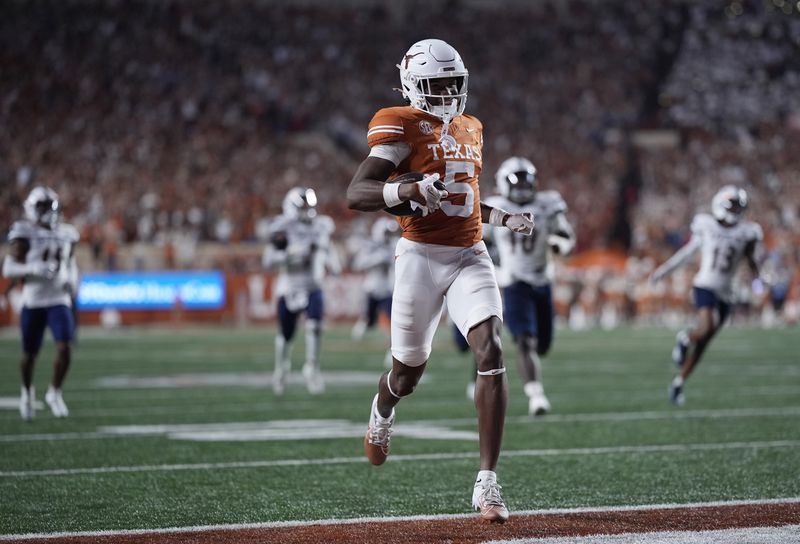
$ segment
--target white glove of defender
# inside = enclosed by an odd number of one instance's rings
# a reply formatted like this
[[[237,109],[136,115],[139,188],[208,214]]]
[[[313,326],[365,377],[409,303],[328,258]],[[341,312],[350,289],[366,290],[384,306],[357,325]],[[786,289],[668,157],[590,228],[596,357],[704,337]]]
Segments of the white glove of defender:
[[[506,227],[515,232],[527,235],[532,235],[534,228],[534,223],[533,214],[528,212],[522,213],[510,214],[505,223]]]
[[[33,278],[36,279],[48,281],[54,279],[58,273],[59,268],[56,263],[39,261],[30,264],[30,271],[28,275]]]
[[[448,191],[438,189],[432,184],[439,180],[439,173],[428,175],[417,183],[419,192],[425,197],[426,201],[425,206],[415,201],[411,201],[411,207],[415,210],[422,207],[422,216],[424,217],[440,208],[442,199],[448,196]]]

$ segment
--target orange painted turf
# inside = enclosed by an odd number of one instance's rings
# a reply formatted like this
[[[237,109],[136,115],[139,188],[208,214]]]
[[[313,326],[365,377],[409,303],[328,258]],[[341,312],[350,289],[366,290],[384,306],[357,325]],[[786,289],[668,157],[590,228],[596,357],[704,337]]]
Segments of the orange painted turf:
[[[404,521],[392,521],[315,525],[253,529],[197,531],[197,532],[68,537],[15,541],[20,542],[56,544],[142,544],[146,543],[185,544],[230,544],[279,543],[283,544],[338,543],[390,544],[477,543],[491,540],[577,536],[598,534],[642,533],[664,531],[693,531],[756,527],[780,526],[800,523],[800,502],[684,508],[679,507],[648,510],[610,511],[529,515],[512,515],[508,522],[502,525],[479,524],[478,518],[468,518]]]

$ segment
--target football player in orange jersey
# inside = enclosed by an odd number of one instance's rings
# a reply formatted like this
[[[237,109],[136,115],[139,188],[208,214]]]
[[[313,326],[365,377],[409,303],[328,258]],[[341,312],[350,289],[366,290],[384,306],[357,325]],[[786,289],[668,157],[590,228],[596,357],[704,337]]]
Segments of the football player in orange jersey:
[[[468,73],[457,51],[443,40],[427,39],[413,44],[399,65],[403,96],[410,105],[378,110],[368,128],[369,155],[359,166],[347,191],[349,208],[364,211],[377,211],[410,202],[420,213],[399,218],[403,233],[395,251],[395,278],[391,322],[392,369],[381,376],[372,406],[364,446],[369,462],[378,465],[387,460],[395,404],[414,391],[426,366],[444,301],[451,317],[470,344],[479,370],[475,393],[479,432],[480,468],[471,499],[482,521],[503,523],[508,517],[508,510],[502,498],[495,471],[500,452],[507,401],[507,386],[501,348],[502,304],[493,266],[482,240],[482,222],[530,234],[534,226],[531,214],[513,214],[481,203],[478,182],[482,164],[482,123],[474,117],[463,114],[467,96]],[[419,182],[385,183],[390,179],[409,172],[426,174]],[[434,183],[441,178],[446,190]]]

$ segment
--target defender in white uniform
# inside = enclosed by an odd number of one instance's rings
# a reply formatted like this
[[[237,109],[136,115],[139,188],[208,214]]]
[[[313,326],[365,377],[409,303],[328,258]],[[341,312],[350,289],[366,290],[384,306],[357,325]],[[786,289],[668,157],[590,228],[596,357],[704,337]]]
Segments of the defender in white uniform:
[[[510,157],[503,162],[496,173],[496,185],[500,194],[487,199],[487,204],[505,209],[513,213],[532,213],[537,219],[537,229],[533,236],[523,236],[508,229],[486,227],[485,237],[490,237],[496,246],[498,254],[497,272],[498,284],[503,289],[504,309],[504,321],[514,339],[517,349],[519,373],[525,382],[524,390],[529,400],[529,413],[535,416],[547,413],[552,409],[542,387],[540,357],[548,352],[552,343],[554,327],[554,310],[551,287],[554,275],[551,253],[567,255],[575,246],[575,234],[565,215],[567,204],[556,190],[538,191],[537,169],[530,160],[519,157]]]
[[[365,295],[364,315],[354,324],[352,335],[354,340],[361,340],[368,330],[374,329],[381,314],[391,321],[392,297],[394,282],[394,251],[400,236],[400,227],[395,219],[388,217],[379,217],[372,226],[370,237],[363,240],[353,258],[352,265],[352,270],[367,272],[363,284]],[[387,349],[383,365],[389,369],[392,365],[392,358],[391,349]]]
[[[701,254],[700,268],[693,280],[694,303],[697,309],[697,323],[693,328],[679,332],[671,358],[681,370],[671,383],[669,389],[670,401],[679,406],[684,404],[683,384],[698,363],[704,351],[729,314],[733,295],[733,277],[740,263],[745,258],[756,278],[759,274],[758,254],[763,236],[762,229],[757,223],[740,220],[748,204],[747,192],[731,184],[720,189],[712,199],[712,215],[703,213],[696,215],[691,225],[691,239],[669,259],[653,272],[652,281],[657,282],[676,268],[687,263],[698,250]]]
[[[79,234],[73,226],[59,221],[60,212],[57,194],[51,188],[35,187],[24,202],[25,219],[14,223],[9,233],[10,251],[3,261],[3,276],[23,283],[21,323],[22,341],[20,416],[27,421],[35,416],[35,390],[32,382],[35,361],[41,347],[46,327],[50,329],[56,344],[56,352],[52,382],[45,395],[46,402],[56,417],[66,417],[69,412],[63,400],[61,388],[71,361],[71,342],[74,337],[75,323],[71,309],[78,285],[78,271],[75,259],[74,248],[79,239]]]
[[[275,289],[278,301],[279,332],[276,336],[273,390],[276,395],[283,394],[287,378],[291,368],[291,346],[300,314],[305,313],[306,362],[303,367],[303,373],[309,393],[320,394],[325,390],[319,366],[320,342],[324,312],[324,297],[322,289],[322,282],[326,272],[339,273],[340,267],[336,255],[331,246],[330,236],[334,229],[334,223],[330,217],[316,214],[317,199],[314,189],[302,187],[290,189],[283,201],[283,214],[274,219],[270,226],[270,243],[265,249],[262,260],[264,267],[269,270],[280,270]]]
[[[389,318],[391,314],[391,302],[394,280],[394,250],[400,235],[400,229],[397,221],[389,217],[379,217],[372,226],[370,237],[363,240],[353,258],[351,269],[367,273],[363,285],[366,297],[365,312],[364,316],[358,320],[353,329],[353,338],[357,340],[362,339],[365,333],[376,325],[380,312],[384,313]]]

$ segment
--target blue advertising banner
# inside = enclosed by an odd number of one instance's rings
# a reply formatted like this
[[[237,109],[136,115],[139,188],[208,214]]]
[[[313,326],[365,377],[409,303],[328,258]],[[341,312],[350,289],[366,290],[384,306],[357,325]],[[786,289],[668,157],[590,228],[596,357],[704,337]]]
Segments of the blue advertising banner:
[[[188,271],[184,272],[120,272],[86,273],[81,276],[77,300],[78,308],[82,310],[98,310],[106,308],[114,308],[120,310],[166,310],[174,308],[179,299],[182,308],[189,310],[210,310],[223,308],[225,301],[225,284],[224,275],[217,271]]]

